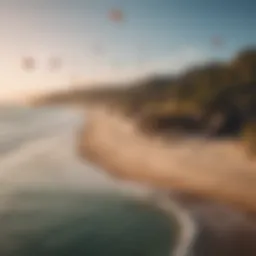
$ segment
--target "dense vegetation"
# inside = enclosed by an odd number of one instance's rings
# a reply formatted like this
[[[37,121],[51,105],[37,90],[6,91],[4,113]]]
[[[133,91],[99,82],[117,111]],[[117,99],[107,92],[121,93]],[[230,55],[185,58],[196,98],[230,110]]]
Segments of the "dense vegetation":
[[[179,130],[204,133],[213,136],[242,136],[250,146],[251,149],[255,150],[255,146],[251,146],[250,142],[255,144],[256,133],[255,129],[256,115],[256,49],[252,48],[240,52],[234,59],[227,63],[210,63],[206,65],[194,67],[177,76],[156,76],[143,81],[138,82],[129,87],[113,88],[93,90],[81,90],[60,94],[51,95],[42,101],[50,103],[62,102],[81,103],[88,102],[92,103],[107,102],[119,111],[123,111],[128,115],[136,117],[141,128],[153,132],[172,131],[175,127]]]

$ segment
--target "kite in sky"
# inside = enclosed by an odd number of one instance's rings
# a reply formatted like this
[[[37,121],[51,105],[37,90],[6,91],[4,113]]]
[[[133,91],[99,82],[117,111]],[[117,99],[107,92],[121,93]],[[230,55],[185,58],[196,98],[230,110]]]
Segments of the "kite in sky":
[[[30,71],[35,70],[36,66],[36,63],[34,58],[32,57],[26,57],[22,58],[22,69],[28,71]]]
[[[118,23],[123,22],[124,18],[124,14],[123,14],[122,10],[118,9],[112,9],[109,14],[109,17],[112,22]]]
[[[105,53],[105,51],[102,45],[99,44],[95,44],[93,47],[93,54],[97,56],[103,56]]]
[[[51,57],[49,60],[49,68],[51,71],[55,71],[60,70],[62,66],[62,62],[61,58],[57,57]]]
[[[223,39],[221,36],[216,36],[212,38],[211,39],[211,45],[216,48],[220,48],[223,47],[224,44]]]

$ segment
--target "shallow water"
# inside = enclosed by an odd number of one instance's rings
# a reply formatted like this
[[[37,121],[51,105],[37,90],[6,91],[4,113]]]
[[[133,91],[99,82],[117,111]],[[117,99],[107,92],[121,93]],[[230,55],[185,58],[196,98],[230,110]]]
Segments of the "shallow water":
[[[80,114],[65,110],[44,108],[35,110],[29,109],[5,108],[0,111],[0,251],[0,255],[13,256],[52,255],[56,256],[83,255],[135,255],[162,256],[169,255],[177,240],[178,228],[175,218],[165,214],[158,208],[141,199],[149,192],[147,188],[113,180],[108,177],[95,167],[84,162],[76,156],[76,139],[74,135],[82,122]]]
[[[126,255],[141,256],[145,255],[160,256],[169,255],[170,250],[175,245],[170,242],[175,240],[175,223],[171,223],[169,217],[164,215],[159,209],[155,208],[151,205],[126,198],[118,196],[87,194],[79,193],[31,191],[14,196],[5,211],[1,213],[0,250],[0,255],[50,255],[54,256],[65,255]]]

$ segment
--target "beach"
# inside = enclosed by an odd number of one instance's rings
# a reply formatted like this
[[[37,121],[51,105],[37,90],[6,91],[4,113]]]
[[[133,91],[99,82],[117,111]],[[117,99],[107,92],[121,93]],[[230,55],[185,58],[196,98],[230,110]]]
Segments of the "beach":
[[[248,159],[244,153],[240,144],[235,141],[207,141],[197,138],[184,141],[180,140],[168,141],[169,145],[160,138],[153,139],[146,137],[138,131],[131,121],[120,115],[111,113],[100,108],[88,114],[87,126],[81,132],[78,140],[80,144],[79,151],[82,157],[104,168],[111,175],[121,180],[130,180],[155,187],[164,193],[168,193],[171,200],[175,201],[186,210],[199,226],[199,237],[194,248],[195,255],[256,255],[256,220],[255,216],[256,204],[256,191],[255,187],[256,175],[256,164]]]
[[[189,163],[183,161],[185,169],[176,170],[171,168],[181,166],[181,157],[188,156],[192,152],[184,149],[184,145],[194,146],[195,139],[178,144],[178,138],[174,143],[176,148],[180,149],[179,154],[166,145],[164,149],[168,152],[168,163],[162,147],[164,141],[160,138],[153,139],[146,137],[136,130],[132,123],[96,108],[86,110],[67,108],[40,108],[36,109],[26,108],[16,108],[0,111],[1,126],[0,219],[2,229],[0,233],[0,246],[2,254],[16,256],[19,250],[26,256],[32,251],[44,256],[46,252],[56,255],[56,250],[60,250],[60,254],[78,244],[87,233],[88,223],[84,218],[92,206],[95,212],[104,212],[104,207],[109,210],[109,221],[122,211],[127,211],[121,214],[125,219],[126,214],[133,216],[130,220],[132,224],[130,231],[134,233],[144,218],[152,218],[152,224],[145,224],[144,229],[159,234],[151,238],[144,237],[139,239],[152,239],[159,242],[163,248],[173,248],[171,255],[183,256],[188,255],[204,256],[255,255],[256,249],[256,219],[251,195],[246,204],[239,203],[248,195],[248,191],[235,191],[242,197],[235,201],[221,195],[232,192],[227,186],[233,182],[229,176],[229,184],[219,188],[219,192],[213,195],[204,190],[201,183],[213,179],[213,173],[208,177],[197,177],[195,172],[191,171]],[[159,209],[167,215],[169,220],[160,218],[146,210],[137,215],[137,207],[126,210],[125,198],[146,203]],[[160,160],[172,169],[161,169]],[[253,166],[244,171],[244,174],[253,172]],[[114,225],[126,228],[121,220]],[[252,189],[253,179],[251,179],[247,189]],[[236,161],[245,164],[241,155]],[[204,144],[207,149],[207,143],[197,144],[197,149]],[[60,241],[57,245],[51,243],[56,239]],[[157,148],[158,156],[151,155]],[[228,167],[228,156],[224,166]],[[56,237],[50,234],[57,231]],[[246,179],[241,179],[242,186]],[[67,226],[67,222],[75,224]],[[198,183],[198,189],[193,185]],[[110,195],[111,201],[105,195]],[[173,236],[177,230],[177,223],[179,231]],[[110,248],[112,243],[110,238],[109,243]],[[145,234],[142,228],[141,235]],[[102,201],[107,200],[106,205]]]
[[[83,125],[84,119],[83,112],[74,109],[45,107],[36,109],[24,107],[9,107],[0,110],[1,140],[0,193],[0,254],[13,256],[48,255],[78,255],[82,253],[94,255],[102,255],[107,251],[112,255],[148,255],[147,250],[155,251],[154,255],[173,255],[181,256],[185,255],[194,238],[194,227],[187,214],[180,209],[174,202],[170,201],[167,194],[163,194],[149,186],[112,177],[99,166],[79,157],[77,153],[77,134]],[[138,247],[138,243],[146,244]],[[116,240],[120,241],[117,247]],[[104,240],[108,235],[110,239]]]

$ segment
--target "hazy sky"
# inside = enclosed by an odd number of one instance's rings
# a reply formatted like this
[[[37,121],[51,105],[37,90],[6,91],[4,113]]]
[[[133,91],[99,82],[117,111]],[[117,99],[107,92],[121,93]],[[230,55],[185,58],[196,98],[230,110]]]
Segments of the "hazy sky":
[[[256,1],[201,0],[87,0],[0,0],[0,100],[8,99],[37,92],[65,87],[72,82],[83,82],[89,84],[93,82],[120,80],[127,78],[134,78],[146,73],[156,72],[177,71],[194,62],[198,62],[214,58],[229,59],[242,47],[256,45]],[[51,73],[48,68],[47,61],[52,56],[60,56],[64,62],[61,71]],[[32,72],[25,72],[21,67],[21,59],[26,56],[33,56],[36,60],[36,70]],[[123,22],[115,22],[109,18],[112,8],[123,10]],[[221,45],[217,46],[212,43],[214,38],[221,38]]]

